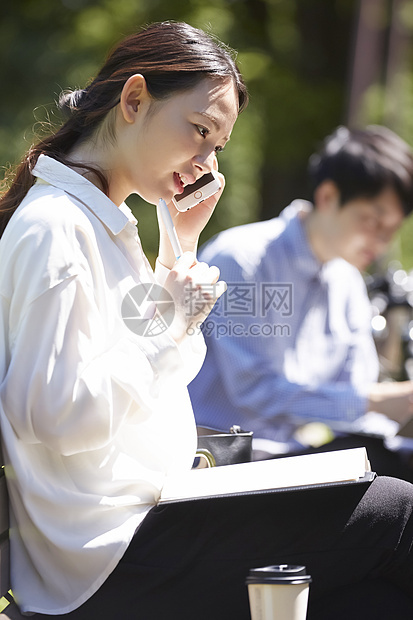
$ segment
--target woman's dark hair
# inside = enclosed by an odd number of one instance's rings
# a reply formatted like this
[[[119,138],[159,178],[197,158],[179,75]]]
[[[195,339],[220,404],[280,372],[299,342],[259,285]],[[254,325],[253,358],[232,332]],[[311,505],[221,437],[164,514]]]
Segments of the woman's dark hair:
[[[324,180],[332,180],[337,186],[340,193],[340,200],[342,205],[353,199],[362,198],[373,198],[386,188],[390,187],[396,192],[401,202],[406,216],[413,210],[413,156],[412,151],[406,142],[388,128],[380,126],[369,126],[365,129],[351,130],[345,127],[338,127],[333,134],[326,138],[322,149],[311,157],[309,163],[309,174],[311,179],[313,192]]]
[[[149,93],[156,100],[166,99],[173,94],[194,88],[203,78],[218,79],[232,79],[238,95],[239,113],[245,108],[248,102],[247,90],[235,61],[235,52],[201,30],[191,27],[188,23],[168,22],[155,23],[124,39],[109,55],[100,72],[87,88],[61,95],[58,106],[69,117],[57,131],[30,148],[16,172],[10,187],[0,199],[0,237],[11,216],[36,180],[31,173],[40,154],[46,154],[63,163],[73,165],[67,155],[74,145],[91,135],[100,125],[107,115],[119,102],[122,89],[129,76],[139,73],[145,77]],[[107,180],[100,170],[81,165],[97,176],[104,191],[108,193]]]

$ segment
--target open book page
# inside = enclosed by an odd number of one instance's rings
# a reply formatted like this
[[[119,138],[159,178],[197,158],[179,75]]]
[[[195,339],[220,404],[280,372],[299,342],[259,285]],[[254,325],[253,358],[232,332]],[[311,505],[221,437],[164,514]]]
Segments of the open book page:
[[[195,469],[167,477],[161,494],[160,503],[172,502],[200,498],[249,493],[295,487],[361,480],[371,470],[365,447],[352,449],[289,457],[202,469]]]

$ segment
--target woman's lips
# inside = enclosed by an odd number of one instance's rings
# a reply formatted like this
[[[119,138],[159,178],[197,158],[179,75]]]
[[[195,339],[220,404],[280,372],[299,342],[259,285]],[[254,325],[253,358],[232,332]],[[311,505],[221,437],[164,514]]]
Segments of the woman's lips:
[[[174,178],[175,190],[176,188],[175,194],[181,194],[184,190],[184,186],[181,180],[180,175],[176,172],[174,172]]]

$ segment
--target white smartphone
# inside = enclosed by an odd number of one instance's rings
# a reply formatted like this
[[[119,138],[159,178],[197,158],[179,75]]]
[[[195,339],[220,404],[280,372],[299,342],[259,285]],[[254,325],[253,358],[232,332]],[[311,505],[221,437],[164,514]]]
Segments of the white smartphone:
[[[190,209],[211,196],[219,190],[221,186],[217,173],[214,170],[205,174],[194,183],[185,187],[183,192],[174,196],[172,200],[178,211],[183,212]]]

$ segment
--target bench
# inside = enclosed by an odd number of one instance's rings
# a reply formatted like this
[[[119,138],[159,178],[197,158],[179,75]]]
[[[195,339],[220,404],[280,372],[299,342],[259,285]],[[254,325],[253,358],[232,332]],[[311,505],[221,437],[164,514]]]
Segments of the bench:
[[[2,455],[0,450],[0,544],[0,600],[3,596],[2,602],[7,604],[0,614],[0,620],[27,620],[28,616],[22,616],[10,592],[10,561],[9,538],[9,510],[7,488]]]

